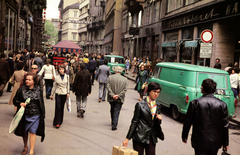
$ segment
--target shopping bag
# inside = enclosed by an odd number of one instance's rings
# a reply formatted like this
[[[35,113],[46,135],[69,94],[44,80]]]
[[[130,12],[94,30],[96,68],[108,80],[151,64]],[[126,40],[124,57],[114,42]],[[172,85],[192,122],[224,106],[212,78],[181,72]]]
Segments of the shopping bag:
[[[138,155],[138,152],[132,149],[120,146],[113,146],[112,153],[112,155]]]
[[[66,107],[69,113],[71,113],[71,101],[69,96],[66,101]]]
[[[23,115],[25,110],[25,107],[22,106],[12,120],[9,128],[9,133],[14,133]],[[26,106],[29,102],[30,104],[30,98],[28,98],[25,102]]]

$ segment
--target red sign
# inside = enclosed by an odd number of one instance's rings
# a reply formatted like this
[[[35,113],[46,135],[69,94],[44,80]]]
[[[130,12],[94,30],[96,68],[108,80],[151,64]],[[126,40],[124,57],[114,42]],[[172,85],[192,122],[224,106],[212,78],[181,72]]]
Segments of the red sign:
[[[201,34],[201,40],[205,43],[210,43],[213,39],[213,32],[210,30],[204,30]]]

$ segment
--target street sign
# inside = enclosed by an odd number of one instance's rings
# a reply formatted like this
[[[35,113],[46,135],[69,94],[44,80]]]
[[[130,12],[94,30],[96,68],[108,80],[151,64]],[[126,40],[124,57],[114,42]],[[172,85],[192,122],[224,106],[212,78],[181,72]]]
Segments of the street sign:
[[[207,29],[208,30],[204,30],[201,34],[201,40],[205,43],[210,43],[212,41],[213,37],[213,32],[212,31]]]
[[[200,58],[211,58],[212,50],[212,43],[201,43],[200,46]]]

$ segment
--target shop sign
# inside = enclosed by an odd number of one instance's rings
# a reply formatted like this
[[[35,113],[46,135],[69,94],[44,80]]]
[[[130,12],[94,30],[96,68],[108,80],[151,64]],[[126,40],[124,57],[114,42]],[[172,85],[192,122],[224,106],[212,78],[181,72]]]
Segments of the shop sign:
[[[162,22],[162,29],[165,30],[173,29],[182,27],[186,26],[203,22],[211,21],[216,20],[223,18],[230,17],[238,15],[240,15],[240,7],[239,0],[233,0],[231,1],[227,1],[213,5],[202,8],[195,11],[192,11],[191,13],[172,18],[170,20],[166,20]]]
[[[212,50],[212,43],[201,43],[200,46],[200,58],[211,58]]]

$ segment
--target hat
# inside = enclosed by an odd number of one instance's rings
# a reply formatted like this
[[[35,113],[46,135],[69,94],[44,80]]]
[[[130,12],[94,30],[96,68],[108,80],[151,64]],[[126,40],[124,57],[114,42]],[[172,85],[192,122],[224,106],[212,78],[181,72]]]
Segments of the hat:
[[[120,66],[113,66],[112,69],[114,71],[120,73],[125,69]]]

